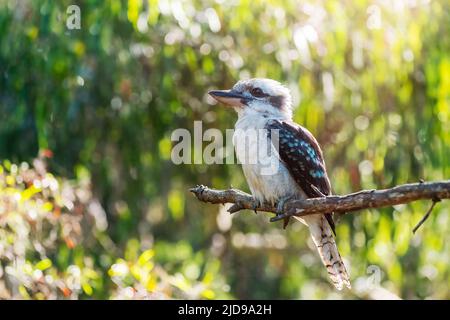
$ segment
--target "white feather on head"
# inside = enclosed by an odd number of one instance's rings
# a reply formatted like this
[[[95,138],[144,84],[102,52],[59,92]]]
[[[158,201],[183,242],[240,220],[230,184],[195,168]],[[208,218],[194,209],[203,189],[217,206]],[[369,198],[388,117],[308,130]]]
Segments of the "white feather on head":
[[[292,118],[292,100],[290,90],[279,82],[271,79],[263,78],[254,78],[246,80],[242,80],[236,83],[233,87],[233,91],[241,93],[245,96],[254,98],[246,105],[250,110],[237,110],[239,113],[244,112],[244,113],[253,111],[266,113],[283,116],[288,118]],[[267,96],[259,97],[252,96],[252,90],[257,88],[258,88]]]

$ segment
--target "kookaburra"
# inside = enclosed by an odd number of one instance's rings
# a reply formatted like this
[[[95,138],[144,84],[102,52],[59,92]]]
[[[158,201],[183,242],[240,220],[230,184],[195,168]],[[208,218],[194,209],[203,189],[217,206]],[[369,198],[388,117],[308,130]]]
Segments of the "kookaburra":
[[[240,81],[234,85],[231,90],[215,90],[208,92],[214,99],[234,109],[238,115],[233,138],[237,158],[241,162],[244,174],[252,194],[258,203],[267,202],[276,205],[280,214],[287,199],[301,199],[319,197],[331,194],[331,188],[320,146],[312,134],[305,128],[292,121],[292,104],[290,91],[278,82],[273,80],[256,78]],[[295,218],[308,226],[314,243],[332,282],[337,289],[341,290],[344,285],[350,288],[349,277],[333,236],[335,230],[332,213],[323,215],[318,214]],[[242,136],[243,132],[250,131],[264,133],[255,135],[257,139]],[[268,164],[276,170],[266,170]]]

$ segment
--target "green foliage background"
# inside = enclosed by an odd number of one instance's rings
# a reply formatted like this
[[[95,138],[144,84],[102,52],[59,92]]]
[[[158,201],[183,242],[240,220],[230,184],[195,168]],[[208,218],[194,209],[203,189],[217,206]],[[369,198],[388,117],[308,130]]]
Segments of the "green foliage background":
[[[0,160],[0,298],[279,298],[368,298],[373,291],[366,288],[380,269],[381,287],[402,298],[450,298],[449,203],[438,203],[430,219],[415,236],[410,231],[430,205],[428,201],[347,215],[337,227],[337,243],[351,271],[353,292],[335,293],[311,245],[307,229],[296,223],[284,231],[279,224],[269,224],[266,214],[239,213],[230,218],[223,207],[199,203],[187,190],[198,183],[218,188],[233,186],[248,191],[239,165],[174,165],[170,159],[172,130],[184,127],[193,133],[193,120],[203,120],[203,129],[218,128],[222,131],[233,126],[235,115],[212,104],[205,92],[214,88],[229,88],[238,79],[248,77],[269,77],[282,81],[293,91],[296,121],[311,130],[321,142],[335,194],[343,194],[366,188],[382,188],[409,182],[450,178],[450,7],[448,1],[197,1],[165,0],[93,1],[26,1],[0,0]],[[81,30],[66,29],[67,7],[74,2],[81,8]]]

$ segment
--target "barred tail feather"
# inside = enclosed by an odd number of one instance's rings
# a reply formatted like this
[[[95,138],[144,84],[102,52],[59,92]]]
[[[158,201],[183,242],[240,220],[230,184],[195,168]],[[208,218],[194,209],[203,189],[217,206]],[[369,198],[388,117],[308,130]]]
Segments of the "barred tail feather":
[[[322,261],[326,268],[330,279],[338,290],[342,290],[344,285],[351,290],[351,286],[346,268],[339,253],[331,228],[325,218],[321,214],[320,216],[312,215],[314,216],[304,217],[305,223],[309,226],[312,238],[317,248]]]

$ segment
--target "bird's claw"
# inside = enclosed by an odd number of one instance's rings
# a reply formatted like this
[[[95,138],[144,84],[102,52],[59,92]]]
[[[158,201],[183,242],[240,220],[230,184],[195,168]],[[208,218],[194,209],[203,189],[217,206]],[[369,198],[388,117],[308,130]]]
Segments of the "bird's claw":
[[[284,206],[287,201],[292,199],[293,198],[292,196],[288,196],[280,199],[277,204],[277,210],[276,215],[278,216],[284,214]],[[291,217],[287,217],[283,219],[283,229],[286,229],[287,225],[289,224],[290,218]]]
[[[293,198],[292,196],[288,196],[280,199],[277,204],[277,210],[276,214],[279,215],[283,214],[284,213],[284,209],[285,203]]]
[[[261,202],[259,200],[255,199],[254,199],[252,208],[256,215],[258,213],[257,210],[260,206],[261,208]]]

